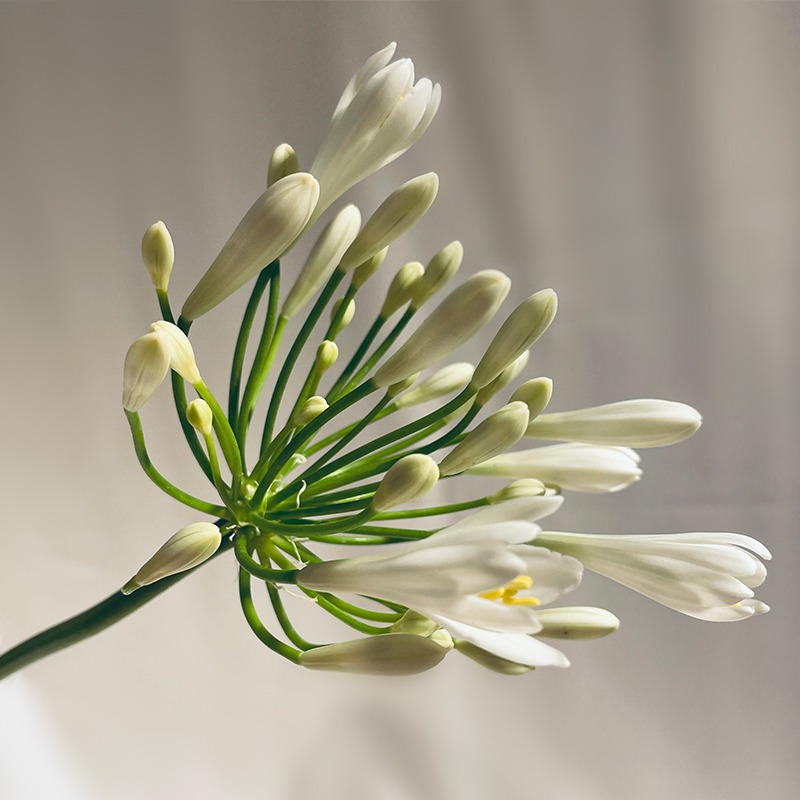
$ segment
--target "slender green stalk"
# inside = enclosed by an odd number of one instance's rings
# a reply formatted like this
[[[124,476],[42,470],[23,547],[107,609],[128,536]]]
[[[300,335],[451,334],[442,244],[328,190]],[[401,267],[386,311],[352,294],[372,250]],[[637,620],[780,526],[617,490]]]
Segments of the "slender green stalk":
[[[184,379],[177,373],[172,371],[171,380],[174,402],[178,418],[185,438],[198,464],[211,482],[213,483],[213,476],[209,461],[204,451],[197,433],[186,417],[187,399]]]
[[[208,404],[212,411],[214,428],[217,434],[227,463],[233,475],[234,482],[238,483],[243,474],[243,459],[236,437],[224,412],[215,397],[202,380],[193,386],[204,401]]]
[[[420,509],[391,512],[387,512],[375,515],[374,520],[377,521],[399,519],[411,519],[455,513],[482,507],[490,504],[488,497],[484,497],[470,501]]]
[[[357,349],[334,383],[327,395],[330,398],[334,399],[339,396],[347,383],[366,354],[380,330],[386,321],[383,317],[378,316],[370,328]]]
[[[297,575],[298,570],[277,570],[271,569],[260,564],[250,556],[250,546],[247,540],[247,537],[240,533],[235,536],[234,551],[235,555],[241,567],[253,576],[262,580],[280,583],[294,583]]]
[[[158,289],[156,291],[159,306],[162,317],[165,321],[174,324],[174,319],[167,291]]]

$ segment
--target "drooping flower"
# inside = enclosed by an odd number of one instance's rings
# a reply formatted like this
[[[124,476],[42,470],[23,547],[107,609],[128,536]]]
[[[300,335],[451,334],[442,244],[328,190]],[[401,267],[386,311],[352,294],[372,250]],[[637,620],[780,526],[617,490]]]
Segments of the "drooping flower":
[[[130,413],[138,412],[165,379],[170,367],[170,351],[168,343],[163,335],[157,332],[151,332],[135,340],[126,354],[123,373],[123,408]]]

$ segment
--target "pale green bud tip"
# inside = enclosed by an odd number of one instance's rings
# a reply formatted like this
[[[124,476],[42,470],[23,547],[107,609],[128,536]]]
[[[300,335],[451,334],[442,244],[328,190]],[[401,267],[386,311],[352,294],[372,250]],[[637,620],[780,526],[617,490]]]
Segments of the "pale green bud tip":
[[[518,376],[526,367],[530,357],[530,353],[526,350],[521,354],[496,377],[478,391],[475,397],[475,401],[478,406],[483,406],[493,397],[507,385],[515,380]]]
[[[339,324],[339,329],[341,330],[350,324],[354,318],[356,306],[355,302],[351,297],[347,302]],[[339,309],[346,298],[341,298],[332,306],[331,313],[331,319],[334,319],[339,312]]]
[[[491,504],[497,504],[520,498],[545,495],[546,487],[544,483],[537,479],[520,479],[510,483],[487,498]]]
[[[408,407],[439,398],[464,388],[470,380],[474,370],[474,366],[467,362],[457,362],[446,366],[438,370],[412,390],[406,393],[395,402],[398,407]]]
[[[410,300],[414,287],[424,273],[424,266],[419,262],[409,262],[404,265],[395,275],[390,285],[384,302],[379,315],[385,319],[401,308]]]
[[[151,324],[151,330],[163,336],[169,347],[170,357],[170,367],[192,385],[197,385],[202,379],[195,358],[194,352],[191,344],[185,333],[172,323],[161,320]]]
[[[154,332],[141,337],[132,344],[125,356],[123,380],[123,406],[127,412],[138,412],[165,379],[170,367],[170,349],[164,336]]]
[[[501,657],[487,651],[469,642],[461,640],[455,640],[455,647],[456,650],[474,661],[484,667],[498,673],[509,676],[521,675],[530,672],[533,667],[518,663]]]
[[[121,590],[123,594],[130,594],[138,588],[151,584],[161,579],[190,569],[202,563],[212,556],[220,546],[222,539],[219,528],[214,524],[202,522],[192,524],[182,529],[169,538],[149,560],[143,565],[132,579]]]
[[[296,425],[306,425],[322,413],[329,407],[327,402],[324,397],[318,396],[312,396],[305,401],[295,416],[294,421]]]
[[[169,280],[173,268],[175,255],[173,241],[167,228],[162,221],[158,221],[149,227],[143,236],[141,248],[143,261],[155,288],[160,291],[167,291]]]
[[[304,652],[299,659],[300,665],[309,669],[390,676],[417,674],[437,666],[448,653],[448,649],[430,638],[404,633],[389,633],[318,647]]]
[[[419,373],[415,373],[407,378],[390,385],[387,389],[387,395],[391,398],[395,397],[410,388],[419,376]]]
[[[339,355],[339,349],[334,341],[324,340],[317,349],[316,358],[316,368],[319,373],[323,373],[333,366],[337,360]]]
[[[358,266],[353,273],[352,282],[353,289],[360,289],[366,282],[378,269],[382,264],[388,253],[388,246],[387,246]]]
[[[411,306],[415,309],[420,308],[424,303],[444,286],[455,274],[459,268],[463,259],[464,251],[462,243],[456,240],[450,243],[435,254],[425,269],[423,276],[413,288]]]
[[[553,381],[546,377],[539,377],[525,382],[515,390],[511,397],[511,401],[520,401],[524,403],[528,406],[531,420],[535,420],[544,410],[551,400],[553,389]]]
[[[197,398],[188,404],[186,411],[186,417],[190,424],[204,436],[211,435],[213,428],[213,414],[211,409],[207,402],[201,398]]]
[[[620,620],[610,612],[604,609],[592,607],[565,607],[540,610],[536,612],[536,618],[542,625],[541,631],[535,633],[537,637],[560,639],[592,639],[602,637],[614,632],[620,627]]]
[[[299,164],[298,159],[294,150],[289,144],[284,143],[275,148],[270,159],[268,171],[267,187],[271,186],[279,180],[287,176],[299,172]]]
[[[419,454],[413,454],[404,457],[391,466],[386,473],[374,495],[371,506],[375,512],[381,512],[393,507],[407,502],[430,491],[436,484],[439,478],[439,470],[434,460],[427,455]]]

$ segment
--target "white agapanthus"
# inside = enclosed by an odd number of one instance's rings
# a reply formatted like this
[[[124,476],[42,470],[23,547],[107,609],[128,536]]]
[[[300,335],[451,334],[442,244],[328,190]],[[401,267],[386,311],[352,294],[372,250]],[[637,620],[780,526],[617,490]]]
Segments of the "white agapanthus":
[[[166,378],[170,368],[171,353],[168,341],[161,333],[151,332],[135,340],[126,354],[123,373],[123,394],[122,403],[125,410],[132,413],[138,412]]]

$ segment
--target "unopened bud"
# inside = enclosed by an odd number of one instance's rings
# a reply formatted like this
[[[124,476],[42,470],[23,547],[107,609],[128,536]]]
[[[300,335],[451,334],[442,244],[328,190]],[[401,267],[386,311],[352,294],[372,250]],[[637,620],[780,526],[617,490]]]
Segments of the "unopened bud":
[[[124,363],[123,386],[123,407],[130,412],[138,412],[165,379],[170,367],[170,350],[167,340],[159,333],[150,333],[135,340],[127,352]]]
[[[388,246],[387,246],[358,266],[353,272],[351,283],[352,287],[357,290],[361,288],[372,276],[382,264],[388,253]]]
[[[386,297],[380,312],[380,317],[387,320],[393,313],[403,307],[410,300],[415,285],[424,274],[424,266],[419,262],[408,262],[396,273],[387,291]]]
[[[219,528],[214,524],[202,522],[192,524],[183,528],[168,539],[154,555],[139,570],[136,574],[121,590],[123,594],[130,594],[139,588],[153,583],[161,579],[190,569],[202,563],[212,556],[220,546],[222,538]]]
[[[393,398],[410,388],[419,377],[419,373],[414,373],[414,374],[405,379],[390,385],[387,389],[387,396]]]
[[[456,650],[486,668],[498,673],[509,676],[521,675],[530,672],[534,667],[505,659],[464,640],[455,640],[455,646]]]
[[[543,496],[546,491],[546,487],[544,483],[537,479],[529,478],[531,479],[521,479],[512,482],[507,485],[493,494],[488,499],[490,504],[498,504],[522,498],[534,496]]]
[[[306,400],[296,414],[293,421],[298,426],[306,425],[330,407],[324,397],[318,396],[312,396]]]
[[[528,425],[529,417],[527,406],[520,402],[514,402],[502,408],[485,419],[460,442],[442,461],[439,466],[439,474],[443,477],[461,472],[503,452],[522,438]]]
[[[159,291],[166,291],[174,263],[175,254],[173,241],[167,228],[162,221],[158,221],[149,227],[143,237],[141,247],[143,261],[155,288]]]
[[[196,398],[188,404],[186,411],[186,417],[190,424],[204,436],[210,436],[213,429],[213,414],[211,409],[207,402],[201,398]]]
[[[430,638],[403,633],[389,633],[313,648],[302,653],[298,661],[301,666],[311,669],[361,674],[386,675],[409,675],[425,671],[438,665],[447,654],[449,650]]]
[[[338,347],[334,341],[325,340],[319,346],[316,353],[315,367],[317,372],[321,374],[328,370],[337,361],[339,354]]]
[[[338,325],[338,331],[348,326],[352,321],[354,317],[356,307],[354,299],[350,298],[347,302]],[[331,307],[331,320],[335,319],[345,298],[341,298]]]
[[[387,197],[366,223],[343,257],[339,269],[346,273],[358,266],[395,240],[421,218],[434,201],[438,190],[438,176],[432,172],[417,177],[403,184]]]
[[[518,376],[525,368],[529,360],[529,352],[525,351],[519,356],[496,377],[478,391],[475,397],[475,401],[478,406],[483,406],[493,397],[507,385],[515,380]]]
[[[620,622],[618,618],[610,612],[604,609],[592,607],[566,607],[546,609],[535,612],[537,620],[541,623],[542,629],[535,634],[538,637],[560,639],[594,639],[610,634],[619,628]]]
[[[399,407],[407,407],[430,401],[452,393],[465,387],[469,383],[475,367],[467,362],[456,362],[440,369],[424,380],[420,384],[397,399],[394,404]]]
[[[459,268],[463,259],[464,252],[462,244],[458,241],[453,241],[435,254],[425,269],[422,277],[413,289],[411,307],[415,309],[419,308],[448,282],[452,279]]]
[[[268,170],[267,187],[271,186],[279,180],[287,176],[299,172],[299,163],[295,151],[289,144],[284,143],[277,146],[273,152],[269,163]]]
[[[161,320],[151,324],[151,331],[156,332],[163,335],[168,344],[170,353],[170,367],[192,385],[200,383],[202,379],[197,366],[193,349],[191,344],[185,333],[172,323]]]
[[[421,454],[414,454],[403,457],[391,466],[382,479],[372,499],[371,508],[376,512],[381,512],[410,501],[417,497],[427,493],[435,486],[439,478],[439,471],[435,462],[431,457]]]
[[[520,401],[526,403],[529,409],[531,421],[537,418],[548,405],[552,396],[553,386],[552,380],[546,377],[539,377],[525,382],[515,390],[511,397],[511,401]]]

